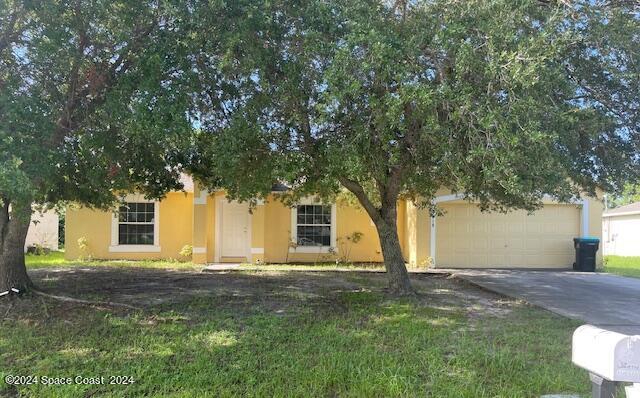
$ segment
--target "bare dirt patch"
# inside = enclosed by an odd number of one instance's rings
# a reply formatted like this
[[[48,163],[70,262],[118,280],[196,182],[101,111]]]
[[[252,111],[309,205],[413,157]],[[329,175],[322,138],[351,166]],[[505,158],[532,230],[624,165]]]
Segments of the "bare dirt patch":
[[[145,310],[162,309],[175,309],[182,312],[190,302],[206,300],[212,310],[231,311],[237,314],[263,312],[285,315],[294,312],[323,309],[330,311],[339,311],[344,306],[340,298],[342,294],[365,291],[386,297],[386,278],[385,274],[349,272],[298,272],[274,271],[248,272],[244,271],[198,272],[135,268],[82,267],[78,268],[44,269],[31,271],[32,278],[39,289],[47,293],[89,300],[117,302],[139,307]],[[488,316],[503,316],[509,313],[516,301],[489,292],[444,274],[412,274],[412,280],[418,295],[412,299],[425,306],[448,312],[463,312],[472,318]],[[32,300],[16,300],[0,302],[0,315],[13,312],[21,305],[38,306],[41,312],[61,311],[79,304],[47,305],[48,300],[39,298]],[[112,309],[117,312],[127,312],[121,309]]]

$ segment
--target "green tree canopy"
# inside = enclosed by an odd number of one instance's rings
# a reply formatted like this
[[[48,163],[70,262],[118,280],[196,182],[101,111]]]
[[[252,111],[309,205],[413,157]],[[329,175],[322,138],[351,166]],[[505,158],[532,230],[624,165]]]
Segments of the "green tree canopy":
[[[377,226],[392,290],[402,293],[411,291],[396,231],[396,202],[403,195],[429,206],[438,188],[447,187],[489,210],[538,209],[545,194],[566,202],[584,192],[594,194],[597,188],[619,191],[625,181],[637,179],[638,163],[639,56],[636,43],[640,32],[637,8],[626,2],[490,0],[453,1],[300,0],[234,2],[236,18],[230,18],[214,28],[203,27],[195,55],[209,61],[196,64],[198,98],[192,111],[200,117],[191,159],[192,171],[206,186],[225,188],[232,197],[246,199],[269,194],[273,181],[287,182],[294,195],[319,194],[326,198],[345,188],[354,194]],[[207,46],[209,29],[226,32],[221,46]],[[207,20],[213,14],[204,10],[200,18]]]
[[[33,204],[52,205],[65,201],[73,201],[96,207],[107,207],[115,201],[117,192],[136,190],[154,197],[162,196],[167,190],[180,188],[177,155],[180,150],[180,141],[191,126],[186,114],[186,90],[178,90],[173,72],[181,55],[176,28],[182,14],[189,11],[162,1],[39,1],[0,0],[0,203],[0,292],[12,287],[27,288],[30,284],[24,268],[23,247]]]
[[[640,202],[640,185],[635,185],[630,183],[626,184],[622,192],[618,194],[608,198],[607,203],[608,207],[613,208],[630,204]]]

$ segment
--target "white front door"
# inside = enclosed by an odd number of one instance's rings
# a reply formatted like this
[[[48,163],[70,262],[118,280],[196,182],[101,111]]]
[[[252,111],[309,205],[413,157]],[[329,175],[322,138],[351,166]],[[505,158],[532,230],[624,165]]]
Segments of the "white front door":
[[[248,257],[249,224],[250,216],[248,204],[235,202],[229,202],[223,199],[220,203],[222,208],[221,215],[220,231],[221,251],[221,257]]]

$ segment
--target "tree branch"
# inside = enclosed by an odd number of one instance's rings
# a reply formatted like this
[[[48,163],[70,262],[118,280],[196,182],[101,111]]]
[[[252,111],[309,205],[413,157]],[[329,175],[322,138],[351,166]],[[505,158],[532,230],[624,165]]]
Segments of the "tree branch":
[[[381,215],[379,210],[370,200],[368,196],[361,185],[357,181],[344,177],[338,177],[340,183],[347,189],[353,193],[365,209],[373,221],[377,223],[381,220]]]
[[[405,104],[404,109],[404,114],[407,125],[406,133],[404,135],[396,134],[399,144],[400,142],[399,152],[400,150],[398,164],[389,166],[384,184],[377,180],[378,189],[383,203],[383,207],[395,206],[402,186],[402,180],[405,174],[413,160],[413,153],[417,148],[417,133],[421,128],[421,122],[413,119],[413,109],[411,104]]]
[[[24,32],[27,28],[28,23],[20,23],[19,15],[23,15],[25,14],[24,10],[20,9],[15,9],[12,13],[5,29],[0,35],[0,55],[8,48],[13,44],[18,42],[20,38]],[[0,76],[0,90],[2,90],[4,85],[4,81]],[[2,109],[0,109],[0,114],[2,113]]]
[[[19,20],[19,16],[23,11],[16,8],[11,14],[4,30],[0,36],[0,53],[5,50],[8,46],[17,40],[25,29],[25,25],[21,26],[20,28],[16,29],[16,25],[18,25]]]
[[[56,124],[56,128],[51,139],[51,146],[56,147],[61,143],[68,132],[74,128],[73,115],[77,107],[79,96],[77,92],[80,76],[80,66],[84,57],[84,53],[88,43],[86,27],[81,20],[80,3],[76,2],[75,15],[78,25],[77,33],[78,39],[78,46],[67,81],[68,88],[66,97],[67,97],[60,116]]]
[[[89,39],[86,35],[86,30],[81,29],[78,33],[80,39],[79,44],[78,55],[70,72],[68,98],[65,104],[62,114],[59,119],[52,140],[52,145],[56,146],[60,144],[68,133],[73,130],[100,105],[106,101],[106,95],[108,91],[112,87],[118,76],[127,72],[133,63],[133,55],[135,51],[141,49],[143,44],[143,39],[149,35],[157,24],[155,17],[152,22],[147,26],[138,30],[138,32],[117,58],[111,65],[105,73],[106,77],[95,85],[84,84],[82,90],[78,91],[80,66],[83,54]],[[87,103],[86,108],[81,117],[74,117],[77,109],[80,104],[79,99],[88,97],[91,91],[98,93]]]

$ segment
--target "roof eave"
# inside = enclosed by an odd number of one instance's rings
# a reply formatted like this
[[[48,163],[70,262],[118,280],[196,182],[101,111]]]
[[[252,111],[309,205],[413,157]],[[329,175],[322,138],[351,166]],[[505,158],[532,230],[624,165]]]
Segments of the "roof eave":
[[[630,212],[611,213],[603,213],[602,217],[614,217],[621,216],[636,215],[640,215],[640,211],[628,211]]]

